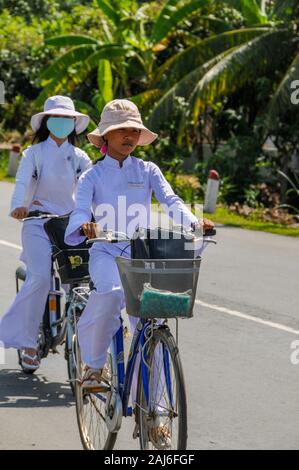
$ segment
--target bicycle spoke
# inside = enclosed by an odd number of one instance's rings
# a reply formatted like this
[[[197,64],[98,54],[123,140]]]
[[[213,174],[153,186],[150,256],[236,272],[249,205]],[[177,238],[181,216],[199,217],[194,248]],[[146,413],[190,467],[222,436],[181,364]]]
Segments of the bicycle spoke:
[[[178,354],[173,337],[168,330],[158,329],[154,333],[148,347],[148,362],[150,367],[148,374],[149,400],[148,404],[146,401],[141,370],[139,375],[138,392],[137,402],[138,401],[137,411],[139,419],[140,443],[142,449],[155,450],[186,449],[187,431],[186,402],[184,385],[184,381]]]
[[[76,401],[77,417],[82,443],[85,449],[92,450],[112,449],[117,435],[110,433],[105,420],[106,412],[106,405],[107,401],[101,394],[95,393],[88,393],[84,392],[80,379],[76,384]],[[78,369],[77,373],[82,377],[82,362],[78,363]]]

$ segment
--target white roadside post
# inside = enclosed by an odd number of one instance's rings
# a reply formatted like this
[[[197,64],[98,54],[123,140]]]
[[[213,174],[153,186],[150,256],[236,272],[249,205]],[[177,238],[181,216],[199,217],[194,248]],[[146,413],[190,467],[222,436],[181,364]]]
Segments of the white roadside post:
[[[209,173],[206,193],[205,196],[204,208],[204,212],[209,213],[214,213],[216,208],[217,199],[219,188],[220,178],[218,172],[215,170],[210,170]]]
[[[16,144],[14,144],[11,149],[10,151],[9,158],[8,173],[7,171],[8,176],[12,176],[12,177],[16,176],[17,171],[18,167],[19,160],[20,154],[20,149],[21,149],[20,145]]]

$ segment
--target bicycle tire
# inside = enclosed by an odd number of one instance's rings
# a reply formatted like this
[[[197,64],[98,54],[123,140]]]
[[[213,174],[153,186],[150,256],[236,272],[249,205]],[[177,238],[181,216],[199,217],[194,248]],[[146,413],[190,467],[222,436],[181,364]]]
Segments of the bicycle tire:
[[[179,351],[174,339],[169,329],[164,327],[155,329],[152,337],[147,346],[147,360],[150,367],[148,371],[149,395],[154,403],[154,410],[149,410],[149,405],[146,400],[142,375],[142,366],[140,363],[137,389],[136,406],[137,420],[139,431],[140,448],[143,450],[172,450],[170,449],[185,450],[187,447],[187,406],[185,384],[181,361],[180,362]],[[169,431],[170,437],[164,440],[166,444],[161,446],[153,437],[153,429],[157,429],[157,419],[160,420],[160,424],[165,426],[165,430]],[[158,385],[157,389],[164,390],[163,400],[159,400],[159,403],[164,400],[164,407],[161,407],[165,416],[161,417],[161,411],[155,411],[155,404],[159,409],[159,404],[155,403],[156,398],[152,388],[152,384],[158,379]],[[172,382],[175,380],[176,386],[175,393],[167,391],[165,375],[165,369],[173,371]],[[177,404],[176,406],[167,405],[165,395],[168,396],[172,394],[176,396]],[[178,428],[177,437],[173,437],[173,424],[175,419],[178,420]],[[166,366],[161,354],[168,354],[170,367]],[[157,366],[158,359],[163,369],[162,373],[158,373]],[[163,375],[164,370],[164,379],[160,380]]]
[[[101,401],[98,397],[98,394],[92,394],[92,393],[84,395],[82,390],[81,381],[83,373],[83,366],[78,345],[77,339],[73,342],[76,346],[76,350],[75,354],[77,366],[76,369],[75,394],[77,421],[81,442],[85,450],[112,450],[115,444],[117,433],[111,433],[107,428],[103,413],[105,409],[104,405],[100,410]],[[100,425],[103,424],[103,429],[107,430],[107,434],[101,441],[101,436],[98,431]],[[88,416],[93,413],[97,414],[96,415],[94,424],[88,423]],[[93,431],[96,435],[92,435]],[[110,363],[111,368],[111,360]]]
[[[69,381],[69,383],[73,396],[75,396],[75,388],[74,381],[76,378],[76,370],[72,350],[68,350],[68,333],[66,334],[65,347],[65,358],[67,362],[67,370]]]

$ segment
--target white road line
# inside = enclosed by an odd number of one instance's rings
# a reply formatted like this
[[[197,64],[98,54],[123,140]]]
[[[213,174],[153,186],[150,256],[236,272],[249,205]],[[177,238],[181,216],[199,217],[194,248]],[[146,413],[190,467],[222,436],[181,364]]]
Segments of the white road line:
[[[11,243],[7,241],[3,240],[0,239],[0,244],[1,244],[8,247],[17,249],[18,250],[22,250],[22,247],[16,244]]]
[[[223,307],[218,306],[213,304],[209,304],[199,300],[195,300],[195,303],[204,307],[212,309],[229,315],[237,317],[257,323],[265,325],[269,327],[297,335],[299,335],[299,331],[285,325],[269,321],[240,312]]]

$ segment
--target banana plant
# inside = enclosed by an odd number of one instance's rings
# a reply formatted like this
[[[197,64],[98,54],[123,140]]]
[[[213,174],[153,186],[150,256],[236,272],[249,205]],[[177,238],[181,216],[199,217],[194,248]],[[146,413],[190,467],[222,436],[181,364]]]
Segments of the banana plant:
[[[70,93],[81,84],[97,69],[99,103],[104,103],[113,96],[129,96],[138,101],[149,103],[160,91],[153,87],[157,70],[157,55],[168,46],[167,39],[183,21],[203,8],[213,3],[213,0],[169,0],[162,2],[162,7],[156,2],[147,2],[140,6],[137,0],[95,0],[95,7],[100,8],[102,13],[102,20],[99,26],[101,33],[99,39],[86,35],[75,35],[71,34],[47,38],[45,44],[62,50],[62,54],[42,73],[41,78],[42,91],[37,100],[38,104],[42,103],[45,97],[63,90]],[[139,76],[144,86],[144,96],[141,92],[135,98],[130,87],[130,80],[134,81],[135,75]],[[197,43],[199,38],[192,38]]]

